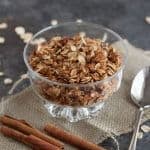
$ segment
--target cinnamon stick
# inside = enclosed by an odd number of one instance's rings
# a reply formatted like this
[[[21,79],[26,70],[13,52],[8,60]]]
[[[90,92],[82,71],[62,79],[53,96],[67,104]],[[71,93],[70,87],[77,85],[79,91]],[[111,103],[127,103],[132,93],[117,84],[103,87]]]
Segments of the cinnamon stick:
[[[72,134],[57,127],[51,124],[47,124],[44,129],[46,131],[52,136],[61,140],[67,143],[75,146],[80,149],[89,150],[103,150],[105,149],[101,147],[86,140],[85,140],[78,136]]]
[[[60,148],[49,143],[33,135],[30,135],[26,137],[25,141],[27,141],[27,142],[32,144],[32,146],[36,147],[33,149],[37,148],[35,149],[44,150],[60,150]]]
[[[41,139],[36,137],[33,135],[26,135],[14,129],[4,126],[3,125],[0,129],[0,132],[4,135],[8,137],[12,138],[29,146],[33,148],[33,149],[40,150],[59,150],[61,149]]]
[[[30,125],[24,121],[22,120],[18,120],[9,116],[3,116],[1,117],[0,118],[0,122],[3,124],[13,128],[22,132],[28,135],[32,134],[33,135],[43,140],[48,142],[49,143],[54,145],[62,149],[64,148],[64,144],[58,140],[43,133],[37,129],[34,128]]]

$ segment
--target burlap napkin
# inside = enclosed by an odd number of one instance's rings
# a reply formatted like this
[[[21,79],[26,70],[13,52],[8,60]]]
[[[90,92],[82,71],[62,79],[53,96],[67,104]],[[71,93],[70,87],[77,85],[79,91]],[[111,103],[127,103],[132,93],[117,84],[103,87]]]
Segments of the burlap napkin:
[[[112,133],[116,135],[120,135],[120,134],[128,132],[132,130],[136,115],[137,111],[137,107],[131,102],[130,97],[130,89],[132,81],[135,75],[142,67],[150,65],[150,61],[149,57],[143,54],[143,52],[133,47],[125,40],[129,52],[128,57],[128,61],[126,66],[122,83],[121,87],[118,92],[115,93],[112,97],[107,100],[105,105],[97,117],[90,119],[78,122],[79,123],[70,123],[62,119],[58,119],[50,117],[47,112],[41,105],[41,102],[37,96],[34,93],[31,87],[28,88],[16,95],[9,97],[4,101],[0,105],[0,110],[1,114],[8,114],[17,118],[21,118],[26,120],[34,126],[42,130],[45,123],[50,122],[54,123],[59,126],[73,133],[91,141],[98,143],[108,137],[108,133]],[[25,146],[15,141],[0,135],[0,150],[23,150],[30,149]],[[143,121],[150,118],[150,112],[146,112],[145,116],[143,117]],[[67,145],[65,149],[74,149]],[[119,42],[117,45],[119,49]]]

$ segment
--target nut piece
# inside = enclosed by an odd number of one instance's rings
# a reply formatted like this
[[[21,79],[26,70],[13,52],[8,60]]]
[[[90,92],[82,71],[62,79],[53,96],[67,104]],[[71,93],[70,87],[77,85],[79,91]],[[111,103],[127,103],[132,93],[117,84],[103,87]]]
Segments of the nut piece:
[[[5,78],[4,80],[4,84],[7,85],[14,83],[13,82],[13,80],[9,78]]]

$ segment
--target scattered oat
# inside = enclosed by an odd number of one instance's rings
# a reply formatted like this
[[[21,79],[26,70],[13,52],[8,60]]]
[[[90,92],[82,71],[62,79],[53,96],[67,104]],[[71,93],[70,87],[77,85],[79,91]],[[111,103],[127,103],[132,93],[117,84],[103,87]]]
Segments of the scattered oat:
[[[21,39],[23,39],[24,43],[28,43],[32,38],[33,37],[33,33],[29,32],[25,32],[27,33],[20,35]]]
[[[14,83],[13,82],[13,80],[9,78],[5,78],[4,80],[4,84],[7,85]]]
[[[81,19],[77,19],[76,22],[78,23],[82,23],[84,21]]]
[[[9,26],[8,25],[7,23],[0,23],[0,29],[5,29]]]
[[[38,44],[42,44],[42,43],[46,42],[46,39],[42,37],[38,39]]]
[[[150,24],[150,16],[146,16],[145,19],[146,23]]]
[[[143,137],[143,132],[138,132],[138,139],[142,139]]]
[[[58,21],[54,19],[55,20],[51,20],[51,25],[54,26],[58,24]]]
[[[104,33],[102,40],[104,43],[107,39],[107,33]]]
[[[16,34],[21,36],[22,35],[26,34],[25,33],[25,28],[21,26],[17,26],[15,29]]]
[[[0,76],[4,76],[4,72],[0,72]]]
[[[0,44],[6,43],[5,42],[5,38],[0,36]]]
[[[86,33],[85,32],[81,32],[78,34],[82,37],[85,37],[86,35]]]
[[[150,132],[150,127],[146,125],[142,125],[141,128],[142,131],[146,133],[149,132]]]
[[[21,38],[26,39],[31,39],[33,35],[34,34],[30,32],[27,32],[21,36],[23,37]]]
[[[21,77],[21,79],[25,79],[28,78],[28,74],[22,74]]]
[[[47,41],[46,40],[46,39],[42,37],[40,38],[34,39],[34,40],[30,42],[34,45],[39,45]]]
[[[26,39],[23,40],[24,43],[27,43],[32,39],[30,38]]]

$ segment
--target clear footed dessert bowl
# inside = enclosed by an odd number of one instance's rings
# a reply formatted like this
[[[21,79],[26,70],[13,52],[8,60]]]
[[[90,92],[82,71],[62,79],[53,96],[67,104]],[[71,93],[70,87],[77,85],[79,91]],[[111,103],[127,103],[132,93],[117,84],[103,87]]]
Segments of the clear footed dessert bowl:
[[[50,26],[40,31],[36,34],[33,37],[25,47],[24,52],[24,60],[26,65],[28,69],[28,74],[33,88],[35,92],[43,103],[44,106],[53,117],[65,118],[71,122],[76,122],[80,120],[94,116],[99,112],[104,105],[105,101],[115,92],[118,90],[121,84],[123,70],[125,65],[127,54],[126,47],[121,37],[113,31],[102,26],[83,22],[81,23],[73,22],[52,26]]]

